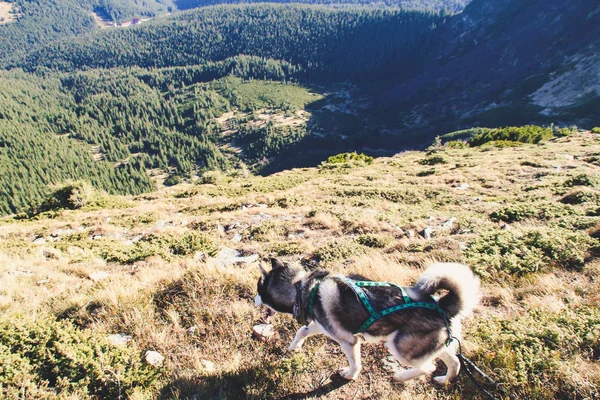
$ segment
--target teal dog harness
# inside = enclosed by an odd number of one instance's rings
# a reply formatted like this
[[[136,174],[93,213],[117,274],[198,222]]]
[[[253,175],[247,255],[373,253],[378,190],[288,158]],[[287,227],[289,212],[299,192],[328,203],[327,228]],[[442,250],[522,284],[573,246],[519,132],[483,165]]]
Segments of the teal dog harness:
[[[412,301],[404,288],[397,285],[385,282],[362,281],[358,281],[342,276],[336,276],[352,289],[367,311],[369,312],[370,316],[359,328],[354,334],[363,333],[373,324],[378,320],[392,313],[411,308],[426,308],[438,312],[444,321],[448,335],[448,339],[446,345],[448,346],[452,340],[452,335],[449,322],[445,313],[432,296],[431,301],[427,302],[422,301],[418,302]],[[380,311],[375,310],[362,287],[394,287],[400,290],[403,298],[403,303],[385,309]],[[302,324],[308,323],[307,317],[302,310],[301,301],[301,294],[299,289],[297,297],[300,297],[294,305],[294,315],[298,321]],[[309,317],[313,320],[313,305],[316,294],[320,285],[317,283],[310,292],[308,300],[307,311]]]
[[[425,308],[436,311],[441,315],[450,335],[449,323],[445,313],[432,297],[430,302],[415,302],[410,299],[404,288],[397,285],[385,282],[361,281],[357,281],[344,277],[338,277],[353,290],[367,311],[369,312],[370,316],[361,326],[355,334],[364,332],[374,323],[378,320],[392,313],[402,310],[412,308]],[[404,303],[393,306],[380,311],[375,310],[362,287],[394,287],[401,290]]]

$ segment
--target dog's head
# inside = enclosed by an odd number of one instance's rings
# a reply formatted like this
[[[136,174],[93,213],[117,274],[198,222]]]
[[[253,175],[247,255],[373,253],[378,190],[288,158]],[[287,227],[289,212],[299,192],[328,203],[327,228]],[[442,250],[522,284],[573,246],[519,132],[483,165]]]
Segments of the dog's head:
[[[257,306],[264,305],[267,307],[266,322],[268,323],[268,318],[276,312],[293,313],[293,307],[296,297],[296,289],[295,284],[304,276],[305,272],[301,267],[291,265],[287,265],[278,260],[271,258],[272,269],[268,272],[263,266],[259,264],[261,275],[258,281],[257,288],[258,293],[254,300]]]

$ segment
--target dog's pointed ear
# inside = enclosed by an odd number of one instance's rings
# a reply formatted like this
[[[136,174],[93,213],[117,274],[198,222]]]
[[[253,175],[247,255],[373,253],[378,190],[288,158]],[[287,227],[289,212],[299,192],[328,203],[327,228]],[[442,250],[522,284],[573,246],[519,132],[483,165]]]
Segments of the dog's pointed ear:
[[[261,262],[258,263],[259,270],[261,274],[261,275],[264,279],[268,275],[268,271],[266,270]]]
[[[285,264],[279,260],[275,258],[271,258],[271,264],[273,269],[274,269],[278,267],[285,267]]]

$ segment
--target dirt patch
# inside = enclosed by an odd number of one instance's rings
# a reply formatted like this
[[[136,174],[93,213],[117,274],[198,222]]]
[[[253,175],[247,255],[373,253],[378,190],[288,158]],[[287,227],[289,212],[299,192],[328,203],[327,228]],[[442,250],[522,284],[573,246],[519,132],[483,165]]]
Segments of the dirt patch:
[[[99,12],[92,12],[92,14],[96,23],[103,29],[114,27],[116,26],[115,22],[110,19],[107,14]]]
[[[10,23],[16,21],[19,16],[18,9],[12,3],[2,2],[0,0],[0,24]]]

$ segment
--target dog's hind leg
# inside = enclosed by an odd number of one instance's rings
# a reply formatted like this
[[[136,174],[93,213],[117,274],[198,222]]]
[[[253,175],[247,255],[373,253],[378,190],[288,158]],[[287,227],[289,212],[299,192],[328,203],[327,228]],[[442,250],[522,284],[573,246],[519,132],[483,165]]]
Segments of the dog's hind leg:
[[[310,321],[309,325],[301,327],[297,332],[294,339],[289,347],[289,351],[295,351],[301,349],[302,346],[306,338],[316,334],[323,333],[321,326],[313,321]]]
[[[355,339],[354,343],[343,341],[338,340],[344,352],[348,359],[349,363],[349,367],[343,368],[339,371],[340,374],[344,379],[353,380],[357,378],[360,372],[362,367],[361,363],[360,344],[360,339],[356,338]]]
[[[445,363],[447,367],[447,371],[446,375],[433,377],[435,381],[443,385],[447,384],[449,382],[459,374],[460,368],[460,362],[453,349],[449,347],[445,347],[439,355],[440,359]]]
[[[427,359],[419,363],[417,367],[398,372],[394,374],[394,379],[402,381],[406,381],[420,376],[426,374],[432,373],[436,368],[431,359]],[[415,363],[403,357],[399,350],[397,345],[392,337],[387,343],[388,349],[393,356],[401,363],[411,365],[415,365]]]

